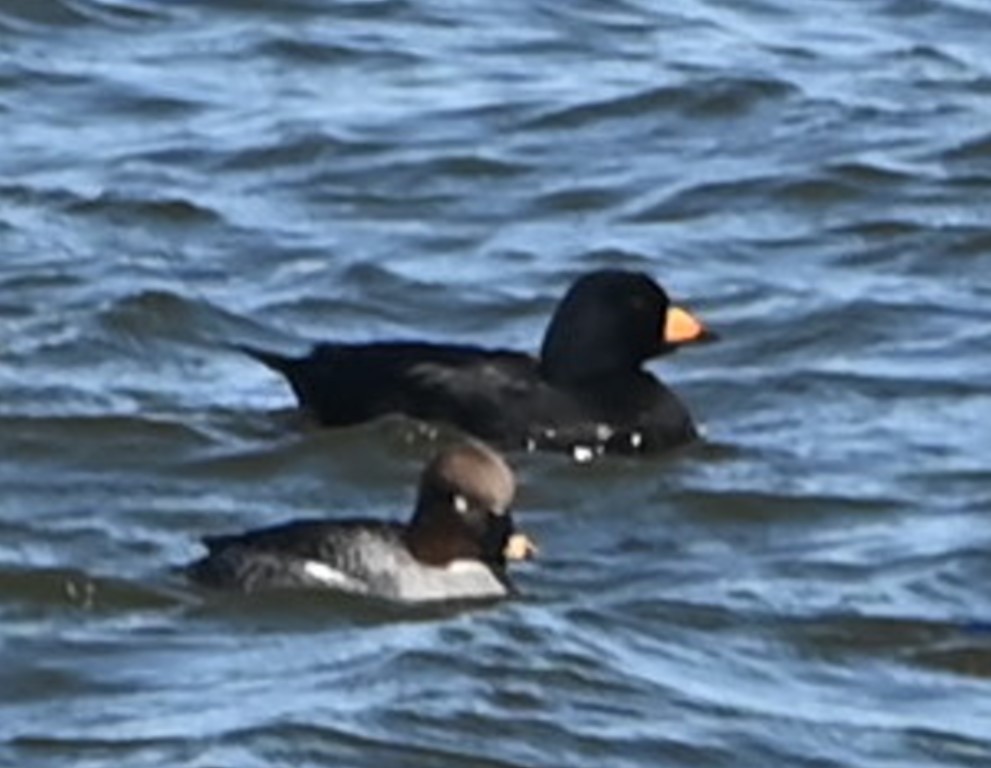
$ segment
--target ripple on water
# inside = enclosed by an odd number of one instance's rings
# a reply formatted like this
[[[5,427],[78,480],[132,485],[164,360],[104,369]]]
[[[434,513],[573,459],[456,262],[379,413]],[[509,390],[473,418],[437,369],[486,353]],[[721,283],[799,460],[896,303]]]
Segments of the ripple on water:
[[[6,2],[0,12],[0,22],[12,32],[26,33],[41,27],[74,27],[83,26],[88,20],[86,5],[69,2],[65,0],[21,0],[17,2]]]
[[[668,115],[672,113],[697,119],[716,119],[731,114],[742,114],[767,102],[779,102],[788,98],[794,90],[780,81],[760,79],[735,79],[722,77],[651,89],[641,92],[565,108],[532,120],[528,127],[533,130],[551,129],[555,130],[576,129],[610,120],[629,120],[655,115]]]

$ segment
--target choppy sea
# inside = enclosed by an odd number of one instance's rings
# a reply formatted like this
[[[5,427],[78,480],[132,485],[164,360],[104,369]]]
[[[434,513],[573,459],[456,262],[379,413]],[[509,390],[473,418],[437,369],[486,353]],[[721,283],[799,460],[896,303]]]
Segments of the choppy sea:
[[[0,0],[0,765],[15,767],[526,766],[813,766],[991,766],[991,109],[990,6],[982,0],[612,0],[478,2],[474,0]],[[542,543],[542,558],[515,570],[521,598],[485,609],[413,611],[322,596],[241,598],[192,592],[169,569],[198,555],[198,537],[306,516],[404,518],[431,441],[396,419],[338,432],[310,428],[294,416],[291,393],[275,375],[224,348],[230,339],[301,348],[307,339],[426,338],[535,349],[554,304],[575,275],[606,265],[646,270],[719,331],[723,341],[651,365],[683,397],[706,430],[706,442],[668,456],[576,464],[561,456],[509,456],[521,477],[517,520]]]

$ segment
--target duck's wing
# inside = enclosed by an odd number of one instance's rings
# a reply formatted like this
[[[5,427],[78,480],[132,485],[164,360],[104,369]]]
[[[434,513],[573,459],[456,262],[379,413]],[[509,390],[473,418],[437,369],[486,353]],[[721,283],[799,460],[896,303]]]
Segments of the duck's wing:
[[[404,412],[413,417],[429,421],[451,424],[471,434],[501,446],[521,448],[548,389],[539,376],[536,360],[526,355],[512,352],[496,351],[454,364],[447,362],[425,361],[409,367],[404,377],[405,395]]]
[[[471,431],[470,424],[460,423],[459,414],[490,411],[532,381],[536,363],[526,355],[471,346],[409,342],[384,342],[372,344],[320,344],[304,357],[294,358],[249,347],[238,348],[286,377],[301,405],[326,426],[345,426],[361,423],[392,412],[423,419],[446,421]]]
[[[202,540],[208,550],[207,556],[190,565],[186,571],[194,581],[205,586],[253,591],[266,589],[319,587],[359,593],[368,591],[368,584],[360,567],[361,559],[354,542],[364,533],[393,541],[399,538],[399,526],[378,521],[358,520],[331,521],[317,520],[302,520],[233,535],[207,537]]]

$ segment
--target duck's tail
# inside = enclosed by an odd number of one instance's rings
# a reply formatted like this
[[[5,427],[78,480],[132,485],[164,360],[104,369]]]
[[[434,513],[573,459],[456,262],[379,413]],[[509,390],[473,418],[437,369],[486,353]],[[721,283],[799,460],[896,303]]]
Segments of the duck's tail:
[[[287,376],[293,368],[295,363],[298,362],[296,358],[245,344],[231,344],[231,348],[244,354],[260,362],[267,367],[277,372]]]

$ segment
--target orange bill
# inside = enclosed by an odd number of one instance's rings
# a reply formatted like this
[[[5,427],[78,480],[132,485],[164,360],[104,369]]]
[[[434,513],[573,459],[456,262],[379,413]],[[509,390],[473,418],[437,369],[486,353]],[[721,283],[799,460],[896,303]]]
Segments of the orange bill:
[[[510,561],[518,561],[530,559],[536,556],[540,552],[535,543],[525,534],[517,532],[512,534],[509,538],[504,548],[504,557]]]
[[[667,312],[663,335],[663,340],[665,344],[673,346],[715,340],[718,336],[709,330],[696,318],[689,312],[681,307],[671,306]]]

